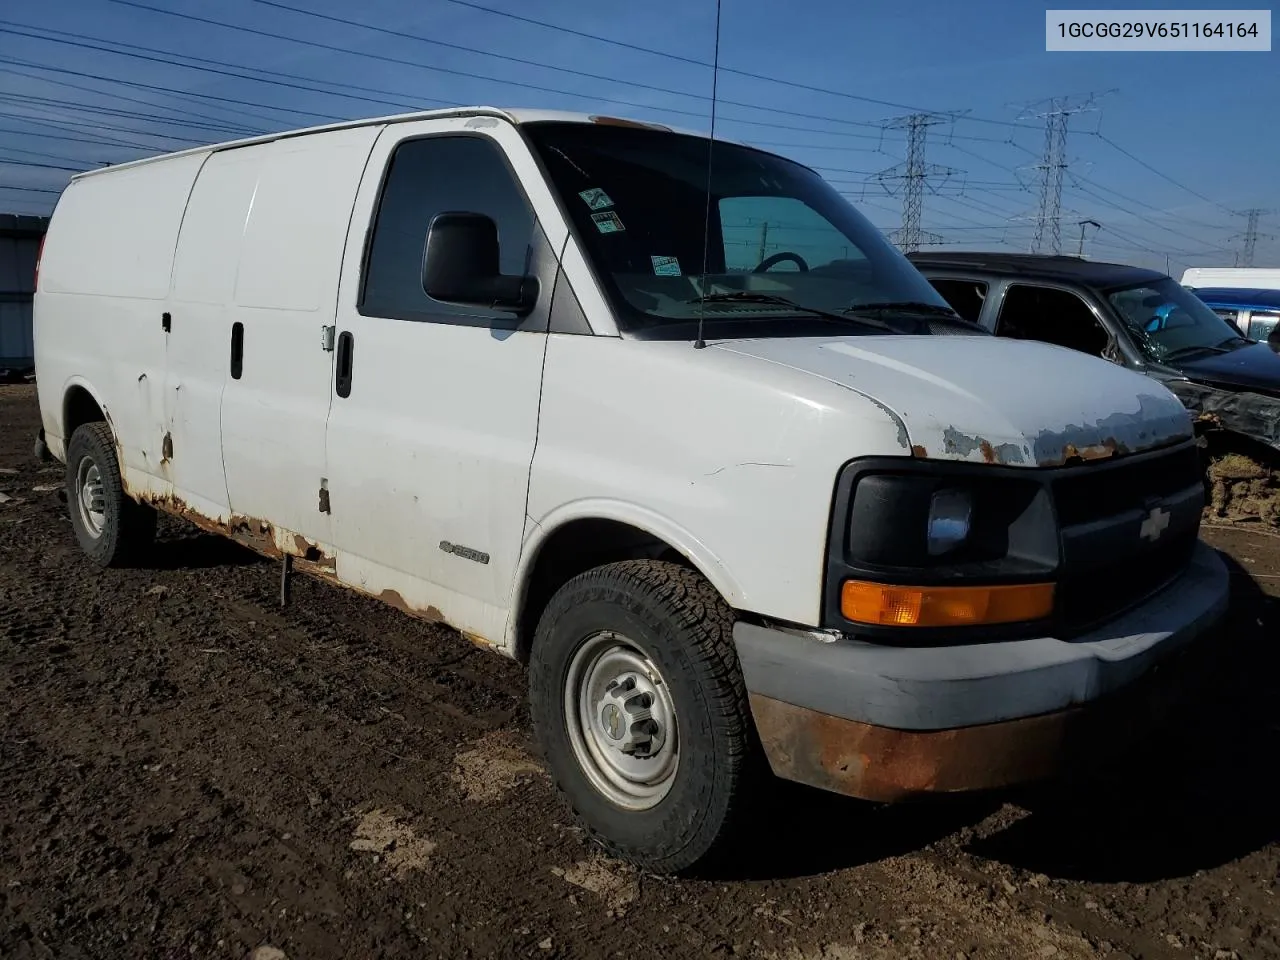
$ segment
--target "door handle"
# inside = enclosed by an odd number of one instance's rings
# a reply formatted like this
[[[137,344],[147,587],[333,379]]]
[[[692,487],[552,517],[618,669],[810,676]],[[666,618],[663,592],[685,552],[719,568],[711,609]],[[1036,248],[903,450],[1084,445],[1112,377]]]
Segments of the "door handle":
[[[231,338],[230,371],[233,379],[240,379],[242,374],[243,362],[244,327],[242,322],[233,322]]]
[[[350,394],[351,388],[353,361],[353,334],[348,331],[344,331],[338,336],[336,364],[336,391],[339,397],[347,398]]]

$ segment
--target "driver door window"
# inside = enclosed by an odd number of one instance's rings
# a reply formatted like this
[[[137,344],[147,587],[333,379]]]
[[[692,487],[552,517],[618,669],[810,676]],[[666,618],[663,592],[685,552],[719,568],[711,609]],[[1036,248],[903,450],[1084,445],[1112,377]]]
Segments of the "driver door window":
[[[750,272],[759,265],[776,257],[768,268],[771,272],[796,271],[851,260],[864,261],[865,257],[837,228],[815,210],[797,198],[774,196],[733,196],[720,199],[719,208],[726,272]]]
[[[1001,305],[995,332],[997,336],[1035,340],[1054,344],[1101,357],[1110,342],[1110,337],[1081,297],[1068,291],[1029,284],[1013,284],[1008,287]]]

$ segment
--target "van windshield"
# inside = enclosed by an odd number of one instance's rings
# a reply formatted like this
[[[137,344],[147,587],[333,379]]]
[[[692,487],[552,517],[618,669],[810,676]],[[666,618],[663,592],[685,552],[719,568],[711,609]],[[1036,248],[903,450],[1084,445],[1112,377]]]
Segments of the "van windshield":
[[[946,302],[886,238],[816,173],[792,161],[747,147],[716,141],[711,159],[713,175],[708,199],[708,139],[658,130],[601,123],[534,122],[522,127],[539,157],[614,308],[620,328],[650,336],[692,339],[702,312],[708,336],[789,336],[837,332],[841,334],[931,333],[941,326],[966,327]]]

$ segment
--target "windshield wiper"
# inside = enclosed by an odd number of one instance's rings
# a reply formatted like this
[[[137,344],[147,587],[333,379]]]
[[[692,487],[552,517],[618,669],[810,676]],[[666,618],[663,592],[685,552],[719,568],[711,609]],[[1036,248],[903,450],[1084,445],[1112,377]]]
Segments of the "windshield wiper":
[[[836,313],[801,304],[788,298],[770,294],[745,291],[709,294],[686,301],[691,304],[716,303],[749,303],[782,306],[806,314],[841,323],[859,323],[895,332],[891,326],[881,321],[864,317],[851,317],[843,313]]]
[[[1219,354],[1230,352],[1228,349],[1222,346],[1208,345],[1191,345],[1174,350],[1166,354],[1163,359],[1167,361],[1194,354],[1204,352]]]
[[[921,301],[883,301],[855,304],[843,309],[843,313],[848,314],[861,315],[867,313],[883,314],[892,313],[905,316],[928,317],[968,330],[985,333],[989,332],[979,324],[963,317],[952,308]]]
[[[956,311],[950,308],[922,301],[884,301],[880,302],[857,303],[845,308],[843,312],[847,314],[863,311],[912,313],[939,316],[966,322]]]
[[[1217,344],[1217,348],[1225,348],[1230,345],[1238,343],[1247,345],[1256,342],[1247,338],[1238,335],[1226,339]]]

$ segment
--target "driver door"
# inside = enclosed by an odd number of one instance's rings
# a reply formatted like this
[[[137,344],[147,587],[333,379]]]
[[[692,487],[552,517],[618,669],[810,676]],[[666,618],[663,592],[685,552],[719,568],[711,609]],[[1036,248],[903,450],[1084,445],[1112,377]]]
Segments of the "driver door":
[[[352,218],[338,301],[334,393],[327,431],[328,491],[340,581],[500,644],[525,527],[528,479],[536,437],[546,331],[558,251],[568,234],[523,142],[511,125],[487,118],[483,127],[466,117],[387,125],[373,148]],[[432,300],[423,289],[422,273],[426,233],[434,215],[450,210],[485,214],[497,222],[503,274],[537,273],[541,291],[535,309],[526,317]]]

